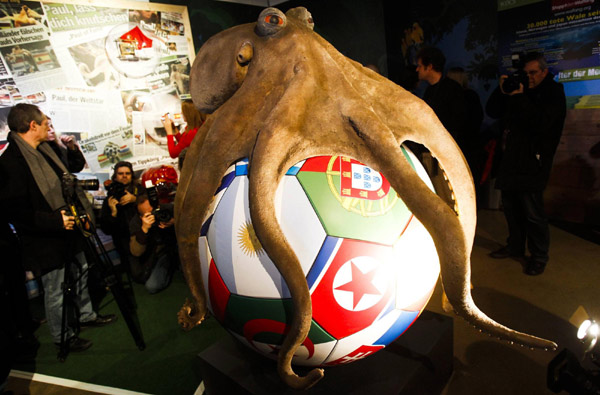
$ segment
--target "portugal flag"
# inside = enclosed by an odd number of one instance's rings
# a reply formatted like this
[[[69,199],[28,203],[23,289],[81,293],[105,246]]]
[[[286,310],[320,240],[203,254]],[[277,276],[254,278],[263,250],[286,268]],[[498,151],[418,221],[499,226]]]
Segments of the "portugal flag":
[[[341,156],[319,156],[307,159],[296,176],[312,205],[328,235],[338,237],[365,240],[390,245],[396,242],[412,215],[383,175],[377,171],[354,159]]]
[[[378,172],[353,159],[345,157],[340,157],[340,194],[345,197],[353,197],[361,199],[375,200],[380,199],[388,194],[390,187],[389,182]]]

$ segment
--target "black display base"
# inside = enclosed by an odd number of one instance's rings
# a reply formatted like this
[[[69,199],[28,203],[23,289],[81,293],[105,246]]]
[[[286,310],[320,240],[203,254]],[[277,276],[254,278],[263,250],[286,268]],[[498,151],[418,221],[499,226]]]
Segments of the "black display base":
[[[453,329],[452,318],[425,310],[419,318],[405,333],[386,348],[364,359],[345,365],[325,369],[325,377],[311,389],[304,391],[295,391],[283,384],[276,371],[276,362],[266,358],[244,346],[232,337],[226,337],[198,355],[200,371],[207,395],[226,394],[330,394],[334,393],[355,394],[440,394],[452,374],[453,348]],[[297,374],[304,375],[310,370],[305,367],[294,367]]]

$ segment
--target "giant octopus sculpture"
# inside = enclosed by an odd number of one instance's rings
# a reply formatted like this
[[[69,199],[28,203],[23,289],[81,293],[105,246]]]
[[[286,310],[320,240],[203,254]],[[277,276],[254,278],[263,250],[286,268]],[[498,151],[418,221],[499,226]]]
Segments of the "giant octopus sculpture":
[[[212,113],[196,137],[185,159],[175,205],[177,233],[183,270],[194,300],[186,302],[179,313],[179,321],[186,330],[201,323],[207,313],[205,292],[200,270],[198,243],[200,228],[222,176],[230,165],[241,158],[249,158],[249,206],[252,222],[260,242],[288,285],[294,305],[294,317],[278,356],[278,372],[286,384],[299,390],[314,385],[325,373],[316,367],[303,377],[296,375],[290,365],[295,351],[306,337],[311,323],[312,310],[309,289],[297,258],[276,220],[273,185],[278,185],[288,168],[306,158],[323,155],[342,155],[356,159],[379,171],[386,177],[410,210],[425,226],[433,239],[439,256],[444,290],[456,313],[470,323],[493,336],[533,348],[556,349],[556,343],[507,328],[489,318],[476,307],[470,294],[470,257],[476,222],[475,192],[471,176],[461,151],[430,108],[420,99],[376,73],[345,57],[314,31],[312,17],[305,8],[290,9],[286,14],[275,8],[266,8],[255,23],[237,26],[215,35],[202,46],[195,60],[191,73],[191,92],[194,103],[200,111]],[[446,176],[452,199],[447,201],[431,191],[413,170],[401,151],[400,145],[407,141],[423,144],[437,159]]]

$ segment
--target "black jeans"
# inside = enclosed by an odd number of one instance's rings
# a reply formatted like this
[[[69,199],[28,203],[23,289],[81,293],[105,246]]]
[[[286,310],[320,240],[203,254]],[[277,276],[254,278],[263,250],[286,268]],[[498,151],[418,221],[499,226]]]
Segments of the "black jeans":
[[[543,263],[548,262],[549,240],[549,227],[543,204],[543,191],[537,191],[533,192],[527,191],[510,191],[502,190],[502,201],[505,217],[507,221],[509,232],[507,242],[509,250],[516,255],[525,253],[526,244],[531,256],[532,260]]]

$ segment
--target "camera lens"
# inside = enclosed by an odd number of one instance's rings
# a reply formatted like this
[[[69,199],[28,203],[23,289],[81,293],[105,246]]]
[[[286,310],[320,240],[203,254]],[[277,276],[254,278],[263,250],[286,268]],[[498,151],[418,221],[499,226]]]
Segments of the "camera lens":
[[[82,189],[87,190],[98,190],[99,188],[99,180],[97,179],[88,179],[86,180],[78,180],[78,184]]]

